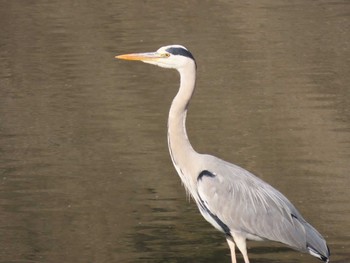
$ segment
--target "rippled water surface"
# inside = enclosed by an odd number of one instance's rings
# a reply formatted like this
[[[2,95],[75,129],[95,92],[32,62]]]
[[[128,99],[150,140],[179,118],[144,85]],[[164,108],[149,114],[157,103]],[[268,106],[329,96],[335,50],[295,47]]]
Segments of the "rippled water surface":
[[[188,114],[188,132],[193,145],[199,152],[210,153],[247,168],[284,193],[326,238],[332,252],[332,262],[350,262],[350,94],[349,90],[350,2],[346,1],[171,1],[66,1],[13,1],[0,1],[1,36],[0,41],[0,262],[204,262],[230,262],[229,251],[223,236],[212,228],[199,214],[193,202],[189,202],[169,158],[166,139],[167,111],[178,86],[178,74],[174,71],[157,68],[146,64],[115,61],[114,56],[121,53],[153,51],[166,44],[184,44],[195,55],[198,65],[197,89]],[[310,256],[293,251],[280,244],[249,242],[250,261],[258,263],[289,262],[319,262]],[[244,262],[239,253],[238,260]]]

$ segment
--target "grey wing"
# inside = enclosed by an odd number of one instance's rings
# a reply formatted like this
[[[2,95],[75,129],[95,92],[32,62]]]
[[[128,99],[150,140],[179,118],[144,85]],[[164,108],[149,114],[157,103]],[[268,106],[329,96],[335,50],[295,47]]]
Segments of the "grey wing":
[[[242,168],[222,161],[220,165],[216,165],[198,177],[198,195],[200,200],[210,213],[225,226],[229,228],[233,235],[240,235],[248,239],[253,239],[257,240],[266,239],[284,243],[301,251],[307,252],[309,239],[316,239],[317,243],[322,242],[316,246],[324,247],[322,236],[310,225],[306,222],[297,210],[290,202],[287,198],[271,186]]]

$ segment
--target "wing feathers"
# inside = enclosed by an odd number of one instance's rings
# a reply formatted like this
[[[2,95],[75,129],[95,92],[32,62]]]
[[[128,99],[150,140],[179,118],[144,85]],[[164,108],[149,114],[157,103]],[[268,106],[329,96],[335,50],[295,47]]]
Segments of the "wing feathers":
[[[205,203],[208,210],[217,217],[229,228],[231,232],[235,232],[245,236],[250,239],[266,239],[284,243],[298,250],[305,252],[311,251],[306,244],[310,242],[315,246],[314,250],[317,250],[324,254],[325,241],[319,233],[303,219],[301,215],[285,196],[271,186],[247,171],[237,166],[222,161],[220,164],[203,171],[197,181],[198,187],[198,197]]]

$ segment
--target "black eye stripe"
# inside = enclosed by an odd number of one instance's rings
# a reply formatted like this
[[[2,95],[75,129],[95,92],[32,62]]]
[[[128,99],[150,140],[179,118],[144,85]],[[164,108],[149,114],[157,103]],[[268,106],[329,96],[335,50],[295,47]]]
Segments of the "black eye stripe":
[[[196,69],[197,67],[197,65],[195,59],[191,53],[187,50],[183,48],[179,47],[171,47],[165,50],[167,51],[167,52],[172,54],[173,55],[181,55],[192,59],[195,63]]]
[[[177,47],[170,47],[172,48],[168,48],[166,51],[174,55],[181,55],[192,59],[195,60],[192,54],[187,50],[183,48]]]

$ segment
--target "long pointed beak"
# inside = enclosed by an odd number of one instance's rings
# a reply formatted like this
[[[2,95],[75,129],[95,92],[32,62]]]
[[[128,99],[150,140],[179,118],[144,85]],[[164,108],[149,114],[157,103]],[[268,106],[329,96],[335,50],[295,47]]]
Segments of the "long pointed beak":
[[[140,53],[126,54],[115,56],[115,58],[124,60],[128,60],[145,61],[149,61],[156,60],[162,57],[156,52],[150,52],[148,53]]]

